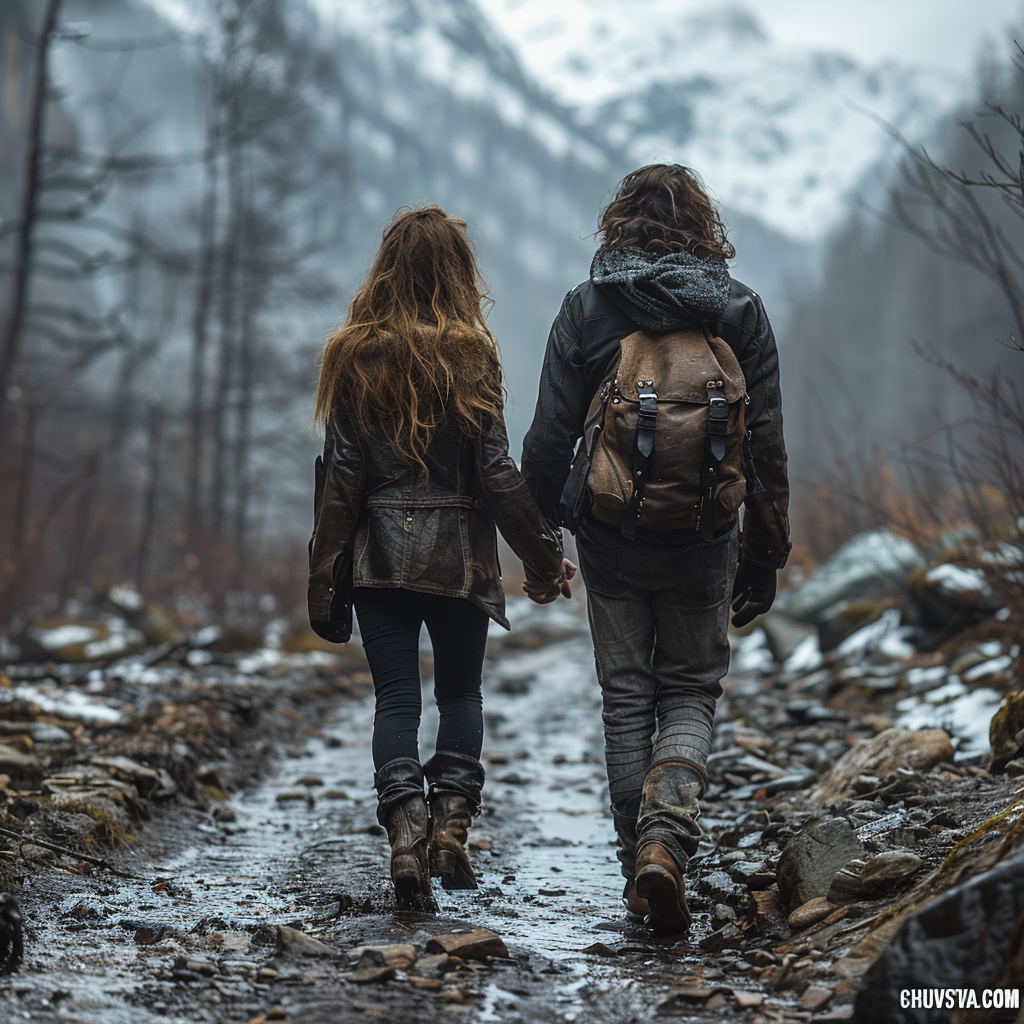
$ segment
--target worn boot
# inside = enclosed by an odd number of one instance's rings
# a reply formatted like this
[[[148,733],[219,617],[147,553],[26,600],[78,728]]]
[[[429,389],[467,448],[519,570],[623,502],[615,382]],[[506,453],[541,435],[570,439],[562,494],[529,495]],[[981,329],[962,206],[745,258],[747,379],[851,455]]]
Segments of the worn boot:
[[[428,905],[432,903],[428,866],[428,836],[429,822],[423,787],[424,779],[423,768],[415,758],[398,758],[387,763],[376,773],[375,784],[378,794],[377,821],[387,829],[391,850],[390,871],[397,899],[401,903],[416,905]]]
[[[627,879],[624,886],[622,899],[627,911],[627,917],[636,922],[643,922],[649,914],[649,905],[647,900],[638,896],[635,879]]]
[[[444,890],[477,889],[476,877],[465,849],[465,844],[472,819],[479,810],[485,770],[478,760],[469,756],[447,751],[438,751],[423,767],[429,787],[428,797],[431,821],[429,849],[430,874],[439,877]]]
[[[622,873],[626,880],[623,891],[622,899],[627,911],[627,916],[634,921],[642,922],[648,913],[648,905],[646,900],[640,898],[636,893],[635,880],[637,807],[627,803],[622,812],[612,808],[614,825],[617,839],[617,857],[621,866]]]
[[[645,779],[637,829],[638,834],[635,885],[637,896],[647,901],[649,906],[648,922],[654,931],[663,934],[678,934],[688,930],[692,919],[685,900],[684,868],[687,860],[696,850],[700,837],[698,800],[703,788],[703,781],[691,766],[680,763],[665,763],[650,768]]]

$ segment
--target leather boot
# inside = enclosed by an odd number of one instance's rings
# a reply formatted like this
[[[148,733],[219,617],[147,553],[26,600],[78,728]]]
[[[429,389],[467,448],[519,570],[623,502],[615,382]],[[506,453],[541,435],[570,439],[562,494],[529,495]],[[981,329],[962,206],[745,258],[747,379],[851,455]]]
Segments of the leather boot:
[[[387,763],[376,773],[375,784],[378,794],[377,820],[386,828],[391,848],[390,872],[398,902],[413,905],[432,904],[428,866],[428,838],[429,822],[423,787],[423,767],[414,758],[398,758]]]
[[[637,896],[648,903],[648,924],[658,934],[681,934],[689,929],[692,919],[685,900],[685,883],[682,870],[667,848],[656,842],[651,842],[641,848],[637,857],[637,874],[635,885]]]
[[[685,900],[684,868],[687,860],[696,850],[701,834],[697,820],[700,814],[698,799],[703,789],[703,780],[692,766],[681,763],[664,763],[651,767],[645,779],[637,826],[636,894],[649,903],[648,922],[654,931],[663,934],[677,934],[688,930],[692,919]]]
[[[429,786],[428,798],[431,821],[429,851],[430,874],[439,878],[444,890],[468,890],[477,888],[477,881],[465,847],[472,819],[479,810],[485,770],[478,760],[469,756],[446,751],[438,751],[423,767]]]
[[[635,879],[627,879],[623,891],[623,901],[626,907],[628,917],[636,921],[642,922],[649,914],[649,905],[647,900],[638,896]]]

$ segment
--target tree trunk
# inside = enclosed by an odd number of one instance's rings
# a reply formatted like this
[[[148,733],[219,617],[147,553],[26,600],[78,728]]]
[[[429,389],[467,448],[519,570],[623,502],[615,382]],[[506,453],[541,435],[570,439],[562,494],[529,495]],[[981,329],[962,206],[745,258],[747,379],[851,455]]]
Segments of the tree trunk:
[[[24,173],[17,228],[12,257],[12,286],[9,311],[0,342],[0,452],[6,448],[7,397],[16,360],[19,352],[26,300],[31,275],[32,237],[36,218],[40,179],[42,147],[45,126],[48,50],[62,0],[46,0],[40,24],[28,110],[28,121],[25,145]]]

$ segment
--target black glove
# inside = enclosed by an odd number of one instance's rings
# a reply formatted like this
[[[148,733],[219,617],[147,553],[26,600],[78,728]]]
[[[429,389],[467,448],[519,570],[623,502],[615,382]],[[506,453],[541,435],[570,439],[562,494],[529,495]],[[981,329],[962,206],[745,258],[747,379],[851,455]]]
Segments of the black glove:
[[[734,627],[741,628],[771,608],[777,592],[777,570],[747,560],[741,556],[735,579],[732,597],[732,609],[735,614],[732,621]]]

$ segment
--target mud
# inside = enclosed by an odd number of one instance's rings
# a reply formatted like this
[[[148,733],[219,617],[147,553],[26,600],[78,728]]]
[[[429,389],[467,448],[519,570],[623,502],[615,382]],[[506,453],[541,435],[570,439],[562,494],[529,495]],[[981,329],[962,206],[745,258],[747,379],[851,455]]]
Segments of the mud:
[[[128,880],[88,866],[32,864],[17,895],[27,923],[25,964],[0,985],[0,1020],[121,1024],[287,1021],[315,1024],[380,1018],[391,1021],[636,1022],[659,1019],[728,1021],[847,1020],[857,982],[836,967],[905,887],[884,899],[858,902],[839,916],[794,934],[770,899],[775,859],[786,838],[815,812],[799,802],[807,768],[819,773],[857,738],[885,726],[886,697],[872,690],[862,700],[811,715],[811,702],[785,711],[794,680],[740,665],[728,682],[703,824],[708,835],[689,871],[696,925],[685,939],[658,939],[624,919],[603,766],[599,696],[585,619],[562,604],[543,613],[519,604],[515,633],[493,638],[485,672],[487,803],[469,838],[481,883],[477,892],[447,893],[436,887],[439,912],[432,916],[397,912],[386,876],[387,841],[376,821],[370,752],[372,697],[340,688],[294,705],[286,728],[263,728],[224,754],[223,773],[234,763],[250,765],[232,780],[242,784],[255,764],[265,772],[261,781],[204,807],[178,799],[158,807],[133,844],[109,855]],[[942,862],[956,840],[1009,803],[1019,780],[990,777],[968,759],[916,777],[913,800],[860,800],[844,810],[871,845],[893,832],[932,868]],[[474,928],[491,929],[508,945],[508,958],[435,964],[425,958],[430,937]],[[413,944],[418,961],[365,985],[350,979],[360,946]],[[316,957],[282,946],[278,926],[294,928],[330,948]],[[421,733],[422,754],[428,757],[436,719],[428,709]],[[800,782],[772,793],[770,782],[789,776]],[[938,827],[930,800],[947,815]],[[822,755],[809,767],[808,743]]]

